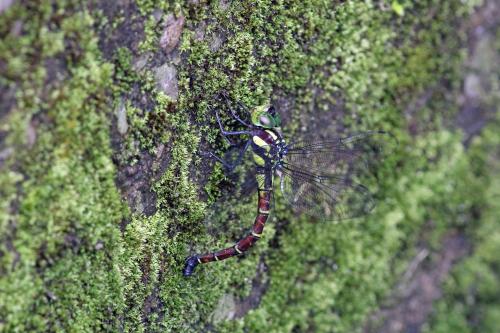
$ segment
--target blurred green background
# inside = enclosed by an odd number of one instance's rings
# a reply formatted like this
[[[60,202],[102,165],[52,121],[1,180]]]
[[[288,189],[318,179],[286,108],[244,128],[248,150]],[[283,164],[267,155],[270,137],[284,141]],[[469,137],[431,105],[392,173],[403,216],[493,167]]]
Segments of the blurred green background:
[[[500,318],[500,126],[497,112],[500,95],[500,4],[497,0],[297,1],[205,1],[102,0],[2,1],[0,10],[0,332],[12,332],[497,332]],[[373,190],[379,204],[370,216],[341,223],[316,223],[294,216],[277,197],[274,214],[261,241],[242,257],[199,267],[195,276],[187,279],[180,274],[185,256],[230,245],[246,233],[255,215],[256,198],[234,195],[235,181],[221,166],[199,156],[199,149],[224,153],[228,147],[221,137],[213,112],[225,107],[214,97],[224,90],[231,99],[253,107],[271,99],[284,120],[283,132],[290,138],[325,138],[366,130],[386,130],[397,136],[399,144],[375,169],[378,181],[365,184]]]

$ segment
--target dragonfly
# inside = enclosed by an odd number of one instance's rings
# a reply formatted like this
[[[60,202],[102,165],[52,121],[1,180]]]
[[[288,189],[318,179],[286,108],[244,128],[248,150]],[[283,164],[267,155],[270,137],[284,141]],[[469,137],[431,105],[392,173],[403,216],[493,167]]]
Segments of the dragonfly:
[[[257,213],[250,233],[231,246],[214,252],[190,255],[186,260],[182,275],[187,277],[192,275],[198,265],[223,260],[243,254],[251,248],[262,236],[264,228],[270,214],[273,191],[275,184],[290,206],[299,214],[304,213],[312,217],[323,220],[342,220],[358,217],[369,213],[376,206],[372,193],[363,185],[357,181],[360,171],[359,165],[366,165],[362,158],[379,152],[381,146],[376,138],[389,135],[383,131],[370,131],[344,137],[335,137],[324,140],[304,140],[287,143],[282,134],[281,127],[281,118],[273,105],[266,104],[250,109],[238,101],[239,107],[249,113],[251,122],[241,119],[226,97],[231,117],[245,129],[234,131],[225,130],[217,110],[215,114],[222,135],[230,144],[234,144],[229,137],[240,136],[246,138],[235,162],[230,162],[212,153],[206,153],[222,164],[230,171],[240,164],[246,151],[250,148],[254,162],[255,184],[257,191]]]

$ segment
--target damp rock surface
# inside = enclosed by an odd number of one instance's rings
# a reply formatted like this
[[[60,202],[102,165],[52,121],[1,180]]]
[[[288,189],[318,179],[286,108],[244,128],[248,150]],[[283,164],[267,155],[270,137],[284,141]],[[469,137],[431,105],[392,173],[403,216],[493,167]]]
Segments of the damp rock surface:
[[[175,66],[169,64],[165,64],[155,70],[155,76],[158,88],[168,96],[174,100],[177,100],[179,92],[178,82],[177,77],[177,70]]]

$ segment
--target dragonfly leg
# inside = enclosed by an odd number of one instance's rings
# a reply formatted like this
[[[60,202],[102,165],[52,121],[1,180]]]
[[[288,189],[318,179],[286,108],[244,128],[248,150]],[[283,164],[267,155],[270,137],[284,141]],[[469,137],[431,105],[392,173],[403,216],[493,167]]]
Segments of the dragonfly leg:
[[[232,135],[249,135],[252,133],[249,131],[226,131],[224,128],[220,119],[220,117],[217,110],[215,111],[216,115],[216,118],[222,134],[223,136],[227,141],[230,145],[234,145],[232,142],[227,136]]]
[[[251,140],[248,140],[245,144],[245,145],[240,151],[236,160],[232,163],[230,163],[224,160],[220,157],[211,152],[203,152],[204,155],[209,156],[215,159],[225,166],[229,171],[232,171],[236,166],[240,164],[242,159],[243,159],[244,154],[248,148],[250,144]]]
[[[247,127],[252,128],[253,126],[242,120],[236,113],[231,106],[230,103],[228,96],[225,94],[223,94],[224,99],[233,118],[243,125]],[[241,108],[247,111],[247,109],[241,102],[237,102],[240,107]]]
[[[247,251],[261,238],[264,227],[269,215],[271,198],[271,190],[258,190],[258,213],[252,228],[252,232],[245,237],[239,240],[235,245],[221,250],[200,255],[194,255],[188,258],[187,259],[183,271],[183,275],[187,277],[192,275],[197,265],[211,262],[224,260],[241,254]]]

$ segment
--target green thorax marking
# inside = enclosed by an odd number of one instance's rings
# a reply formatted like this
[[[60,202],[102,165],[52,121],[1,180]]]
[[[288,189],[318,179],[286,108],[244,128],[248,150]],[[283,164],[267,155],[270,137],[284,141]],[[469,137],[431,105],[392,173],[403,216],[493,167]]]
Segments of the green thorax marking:
[[[266,160],[269,160],[273,158],[272,153],[272,144],[278,140],[278,136],[273,130],[268,129],[257,132],[259,133],[252,136],[252,141],[254,145],[262,149],[258,152],[254,151],[253,156],[254,162],[259,166],[264,167]]]

